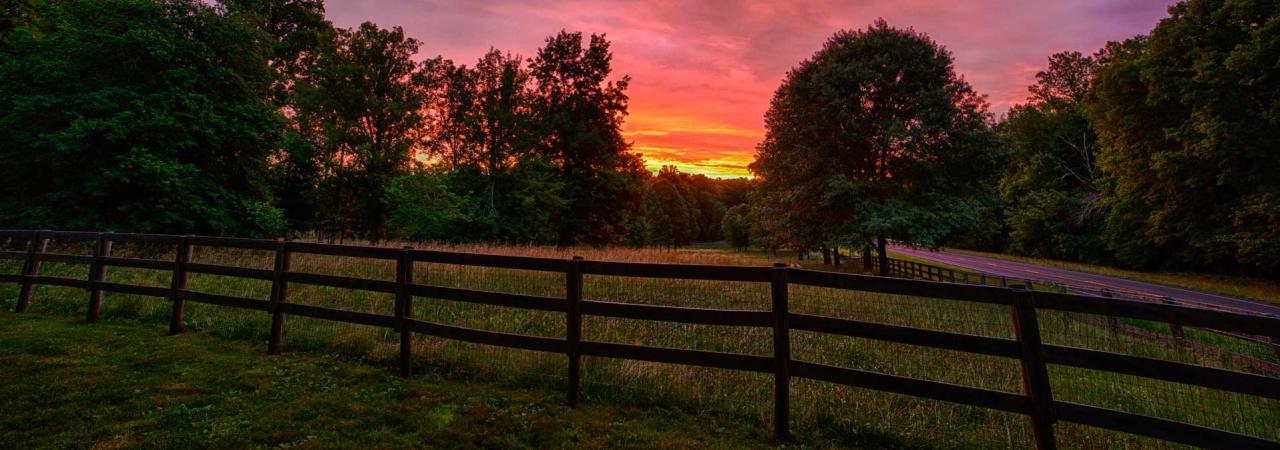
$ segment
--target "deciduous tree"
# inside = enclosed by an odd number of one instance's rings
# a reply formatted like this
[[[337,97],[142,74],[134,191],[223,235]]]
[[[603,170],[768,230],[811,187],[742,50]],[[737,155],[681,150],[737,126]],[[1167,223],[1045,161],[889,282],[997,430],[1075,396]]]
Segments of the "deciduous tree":
[[[367,22],[354,29],[337,31],[331,44],[320,53],[315,65],[300,77],[296,89],[296,121],[300,134],[316,149],[324,164],[320,188],[325,199],[322,227],[328,230],[331,238],[344,234],[366,236],[372,241],[381,240],[389,211],[383,193],[390,180],[408,172],[424,138],[424,110],[433,91],[431,72],[422,69],[440,60],[418,63],[414,59],[419,47],[418,40],[406,37],[400,28],[384,29]]]
[[[894,28],[881,20],[864,30],[836,32],[815,55],[790,71],[774,97],[766,117],[767,133],[750,168],[758,177],[763,213],[774,217],[793,245],[810,248],[833,242],[859,247],[874,238],[883,259],[887,240],[930,246],[940,245],[957,230],[964,229],[974,220],[978,193],[974,181],[989,165],[992,140],[985,100],[955,73],[950,53],[921,33]]]
[[[1006,205],[1006,223],[1009,229],[1009,251],[1044,257],[1103,263],[1108,261],[1107,251],[1102,241],[1103,219],[1098,182],[1101,175],[1096,163],[1098,147],[1096,135],[1084,117],[1084,103],[1097,62],[1095,58],[1076,52],[1064,52],[1050,56],[1048,68],[1036,74],[1037,83],[1027,88],[1031,94],[1027,102],[1013,107],[998,129],[1009,152],[1009,162],[1000,183],[1000,191]]]
[[[283,122],[268,92],[274,76],[267,63],[273,54],[268,33],[214,5],[192,0],[74,0],[29,3],[14,27],[3,31],[0,58],[0,168],[0,224],[9,227],[251,235],[275,235],[283,224],[281,212],[272,205],[266,181],[268,158],[278,147]]]
[[[534,113],[538,127],[538,153],[559,168],[561,178],[565,183],[564,195],[569,207],[558,219],[559,244],[589,243],[600,244],[621,242],[626,233],[626,226],[640,211],[643,168],[639,155],[633,153],[621,133],[621,124],[627,113],[627,89],[629,77],[611,81],[612,55],[604,35],[592,35],[585,46],[582,33],[561,32],[549,38],[530,63],[530,71],[534,81]]]
[[[1115,45],[1113,62],[1098,72],[1088,114],[1105,147],[1098,163],[1104,174],[1108,245],[1122,262],[1135,267],[1211,268],[1274,273],[1280,270],[1280,176],[1280,79],[1276,66],[1280,53],[1280,8],[1273,2],[1193,0],[1170,7],[1170,17],[1161,21],[1146,39]]]

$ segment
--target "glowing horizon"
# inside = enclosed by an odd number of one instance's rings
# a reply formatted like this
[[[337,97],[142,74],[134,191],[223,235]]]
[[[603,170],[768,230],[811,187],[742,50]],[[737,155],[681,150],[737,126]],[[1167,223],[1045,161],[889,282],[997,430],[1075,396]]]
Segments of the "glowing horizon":
[[[613,45],[615,78],[631,75],[629,114],[623,132],[651,171],[670,163],[682,171],[718,177],[750,176],[745,167],[754,159],[754,147],[764,135],[763,115],[774,92],[787,70],[819,49],[826,38],[839,29],[863,28],[881,16],[895,27],[910,27],[925,33],[954,53],[957,70],[989,100],[997,116],[1026,98],[1025,90],[1053,52],[1074,50],[1091,53],[1110,40],[1120,40],[1151,30],[1173,1],[1140,0],[1130,1],[1098,0],[1056,3],[1013,0],[977,0],[960,4],[939,4],[923,0],[870,0],[857,4],[810,1],[786,2],[752,1],[733,2],[621,1],[521,1],[505,0],[454,2],[427,0],[328,0],[328,16],[337,26],[352,27],[369,20],[384,27],[399,26],[422,43],[420,57],[440,55],[469,66],[491,47],[529,57],[547,38],[560,30],[605,33]]]

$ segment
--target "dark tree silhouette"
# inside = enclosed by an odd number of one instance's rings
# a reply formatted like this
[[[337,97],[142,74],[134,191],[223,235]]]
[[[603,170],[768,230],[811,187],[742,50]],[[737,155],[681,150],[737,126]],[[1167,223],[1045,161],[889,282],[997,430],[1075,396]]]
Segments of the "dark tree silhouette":
[[[837,32],[818,53],[789,72],[776,94],[766,115],[767,134],[750,169],[758,176],[763,217],[775,224],[767,228],[784,233],[787,241],[803,248],[832,243],[861,246],[873,239],[883,259],[887,239],[933,247],[974,222],[978,189],[971,180],[989,166],[993,141],[985,101],[955,74],[950,53],[919,32],[893,28],[881,19],[865,30]]]

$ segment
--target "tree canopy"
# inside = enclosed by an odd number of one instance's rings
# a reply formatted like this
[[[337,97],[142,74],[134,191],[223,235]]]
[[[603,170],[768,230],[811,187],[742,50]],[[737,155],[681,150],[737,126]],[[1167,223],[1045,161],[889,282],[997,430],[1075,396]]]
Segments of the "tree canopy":
[[[627,97],[625,92],[630,80],[627,76],[611,81],[612,57],[608,42],[603,35],[592,35],[585,44],[582,33],[562,32],[549,38],[529,64],[534,84],[535,112],[538,125],[538,151],[559,168],[559,175],[565,183],[564,195],[568,203],[567,209],[558,219],[559,244],[621,242],[626,233],[626,226],[640,206],[641,198],[639,183],[645,173],[639,154],[632,153],[621,133],[621,124],[627,113]]]
[[[767,133],[750,168],[758,178],[763,214],[794,245],[806,248],[833,242],[864,246],[873,238],[882,250],[887,239],[928,246],[938,246],[956,231],[966,228],[976,218],[974,175],[989,169],[993,142],[985,100],[954,72],[951,54],[926,36],[910,29],[895,29],[882,20],[864,30],[836,32],[815,55],[790,71],[775,95],[766,116]]]
[[[1027,88],[1031,95],[1028,102],[1013,107],[997,129],[1009,151],[1009,160],[998,188],[1004,201],[1009,248],[1017,253],[1046,257],[1101,262],[1107,259],[1105,246],[1101,239],[1103,222],[1098,183],[1101,174],[1097,167],[1098,139],[1084,116],[1084,101],[1099,58],[1075,52],[1064,52],[1050,56],[1048,69],[1036,73],[1037,83]]]
[[[1276,63],[1280,56],[1280,6],[1272,2],[1200,0],[1176,4],[1148,37],[1114,45],[1112,60],[1096,76],[1087,113],[1104,147],[1097,163],[1103,174],[1103,202],[1106,209],[1106,243],[1123,263],[1140,268],[1174,267],[1273,272],[1280,270],[1280,176],[1280,78]]]
[[[267,31],[250,25],[235,13],[197,1],[73,0],[61,2],[32,2],[30,9],[4,32],[0,60],[0,168],[0,222],[7,226],[250,235],[271,235],[283,231],[282,212],[272,201],[267,181],[268,158],[278,146],[283,120],[268,93],[275,76],[267,62],[274,56]]]
[[[717,239],[725,204],[720,182],[674,172],[651,177],[620,132],[627,113],[627,76],[614,77],[610,45],[604,36],[563,31],[547,38],[532,59],[492,49],[469,66],[441,58],[422,58],[426,46],[398,29],[366,23],[351,29],[333,27],[320,0],[74,0],[57,2],[25,1],[7,3],[0,25],[0,155],[0,171],[10,181],[0,186],[0,226],[261,236],[312,233],[319,239],[384,238],[574,244],[684,245],[694,240]],[[745,201],[744,189],[736,189],[737,204]]]
[[[889,240],[920,246],[961,245],[1131,267],[1280,274],[1280,78],[1280,8],[1273,2],[1190,0],[1176,4],[1150,34],[1108,44],[1091,55],[1069,50],[1051,55],[1023,102],[995,123],[984,100],[955,70],[950,52],[924,34],[878,21],[864,29],[834,33],[817,52],[790,70],[772,98],[751,170],[756,180],[717,180],[664,167],[652,175],[621,132],[628,113],[630,77],[614,73],[613,50],[605,35],[566,31],[549,36],[530,58],[491,48],[469,65],[431,55],[432,45],[370,22],[348,30],[328,22],[321,0],[22,0],[5,3],[0,20],[0,177],[0,226],[253,236],[311,235],[318,239],[399,239],[557,244],[678,246],[724,238],[737,247],[809,249],[836,246],[883,250]]]

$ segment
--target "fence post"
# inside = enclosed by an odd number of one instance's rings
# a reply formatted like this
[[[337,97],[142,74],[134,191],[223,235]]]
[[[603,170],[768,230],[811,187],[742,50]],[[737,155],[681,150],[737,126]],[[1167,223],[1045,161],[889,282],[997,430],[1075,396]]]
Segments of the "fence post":
[[[1005,276],[1001,276],[999,286],[1007,288],[1008,286],[1007,279]]]
[[[1051,450],[1056,448],[1053,425],[1056,420],[1053,413],[1054,409],[1051,387],[1044,356],[1036,311],[1034,305],[1034,294],[1028,285],[1027,290],[1013,292],[1015,303],[1012,310],[1015,337],[1021,345],[1021,370],[1025,393],[1031,398],[1032,406],[1031,418],[1036,448],[1040,450]]]
[[[580,353],[581,331],[581,305],[583,282],[582,269],[581,265],[584,258],[575,255],[568,263],[566,270],[566,352],[568,359],[568,373],[567,402],[570,407],[575,407],[579,404],[580,394],[581,357]]]
[[[1176,342],[1180,345],[1185,344],[1185,339],[1183,327],[1180,323],[1170,321],[1169,323],[1170,331]],[[1161,297],[1161,303],[1168,305],[1176,305],[1177,303],[1173,298],[1167,297]]]
[[[182,238],[177,251],[171,285],[171,293],[172,307],[169,334],[174,335],[183,332],[183,318],[185,306],[185,293],[188,283],[188,265],[192,260],[192,247],[189,242],[191,237],[187,235]]]
[[[22,276],[19,298],[14,312],[22,313],[28,309],[33,288],[33,278],[39,273],[40,267],[40,261],[37,255],[42,254],[46,251],[49,239],[42,237],[42,232],[36,231],[33,235],[28,243],[28,251],[24,262]]]
[[[90,285],[89,302],[86,320],[89,323],[96,323],[99,319],[103,296],[103,292],[99,285],[105,280],[106,270],[106,265],[102,259],[111,255],[112,241],[109,233],[99,233],[96,241],[94,253],[89,276]]]
[[[406,319],[412,318],[412,297],[407,286],[413,283],[413,266],[414,262],[411,255],[412,246],[404,246],[402,252],[397,260],[395,313],[397,330],[400,335],[399,361],[400,367],[400,375],[406,378],[412,375],[412,342],[413,336],[412,332],[407,330]]]
[[[290,266],[289,239],[277,241],[277,245],[273,277],[273,288],[268,306],[268,311],[272,317],[270,334],[268,346],[268,354],[279,354],[281,345],[284,321],[284,315],[279,306],[285,301],[287,294],[287,279],[285,275],[289,270]]]
[[[790,440],[789,425],[789,413],[790,397],[789,393],[790,367],[790,346],[788,320],[789,311],[788,300],[788,270],[785,264],[776,263],[771,271],[771,290],[773,321],[773,347],[775,371],[774,410],[774,421],[775,441],[785,442]]]
[[[1111,315],[1107,315],[1107,322],[1108,328],[1113,336],[1114,337],[1118,336],[1119,330],[1119,321],[1115,316]],[[1104,287],[1101,292],[1101,296],[1105,298],[1112,298],[1112,294],[1110,290]]]

